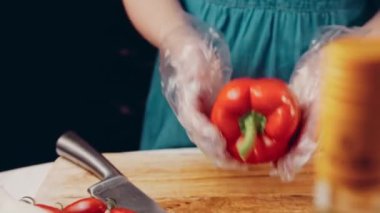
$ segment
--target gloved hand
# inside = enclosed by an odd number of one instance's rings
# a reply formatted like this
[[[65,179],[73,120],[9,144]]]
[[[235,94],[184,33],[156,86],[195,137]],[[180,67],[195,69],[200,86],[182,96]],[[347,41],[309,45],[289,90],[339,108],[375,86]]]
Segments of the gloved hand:
[[[188,16],[188,24],[175,29],[167,35],[160,45],[160,70],[163,92],[179,121],[186,131],[191,141],[207,156],[218,166],[222,166],[227,168],[236,164],[225,150],[225,140],[217,128],[210,121],[208,116],[215,98],[219,91],[225,83],[229,81],[232,73],[229,49],[219,32],[206,24],[199,21],[192,17]]]
[[[316,129],[317,129],[317,121],[320,101],[319,100],[321,79],[322,80],[323,71],[320,67],[320,64],[323,59],[323,47],[328,43],[343,36],[360,35],[369,35],[369,32],[359,28],[349,28],[342,26],[329,26],[321,29],[321,30],[316,39],[312,41],[311,48],[302,57],[297,64],[290,81],[290,87],[298,99],[303,111],[303,120],[301,130],[290,151],[275,164],[271,174],[279,177],[285,181],[293,180],[297,172],[310,160],[317,148],[317,143],[318,137]]]

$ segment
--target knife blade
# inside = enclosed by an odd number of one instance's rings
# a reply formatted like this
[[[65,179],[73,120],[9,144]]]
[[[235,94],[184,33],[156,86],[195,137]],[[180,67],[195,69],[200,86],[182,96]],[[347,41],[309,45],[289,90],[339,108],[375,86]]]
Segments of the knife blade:
[[[109,199],[113,199],[118,206],[130,209],[138,213],[166,213],[156,202],[137,187],[102,155],[98,152],[85,141],[75,133],[71,131],[65,133],[57,139],[56,150],[58,155],[76,164],[92,173],[101,180],[101,181],[88,188],[88,192],[93,196],[106,202]]]

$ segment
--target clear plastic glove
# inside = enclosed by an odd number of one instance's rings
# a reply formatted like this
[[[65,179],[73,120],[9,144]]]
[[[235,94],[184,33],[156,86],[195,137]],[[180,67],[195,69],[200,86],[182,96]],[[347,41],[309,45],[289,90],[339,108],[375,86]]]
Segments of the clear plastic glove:
[[[163,92],[173,110],[192,141],[209,157],[220,167],[232,169],[246,169],[250,166],[234,161],[226,150],[226,143],[219,131],[210,121],[207,115],[216,96],[223,85],[230,80],[231,72],[229,49],[218,32],[213,28],[205,24],[190,18],[189,25],[175,30],[164,40],[160,53],[161,59],[160,68]],[[329,26],[322,29],[316,39],[312,41],[310,50],[303,55],[293,73],[289,86],[296,95],[303,110],[303,116],[300,133],[293,143],[291,150],[274,164],[271,175],[278,176],[284,181],[289,181],[293,180],[297,172],[310,160],[317,148],[316,120],[318,115],[319,93],[322,71],[318,66],[321,60],[323,47],[329,42],[342,36],[358,34],[363,35],[363,31],[358,28],[348,28],[341,26]]]
[[[293,180],[297,172],[310,160],[317,148],[317,141],[318,139],[316,130],[317,126],[317,118],[319,110],[319,96],[321,79],[323,71],[320,67],[320,63],[322,59],[322,49],[327,43],[343,36],[348,36],[357,34],[362,35],[366,33],[358,28],[349,28],[342,26],[329,26],[321,29],[321,30],[316,39],[312,41],[311,48],[302,57],[296,66],[290,81],[290,87],[297,97],[299,101],[300,105],[303,110],[303,116],[302,129],[291,150],[277,162],[272,171],[271,174],[279,177],[284,181],[289,181]]]
[[[223,137],[217,128],[210,121],[208,115],[216,96],[225,83],[229,81],[232,73],[229,49],[222,36],[216,29],[189,16],[187,25],[173,30],[164,40],[160,46],[160,70],[163,93],[173,110],[182,126],[183,126],[192,142],[210,158],[217,166],[225,168],[233,167],[237,164],[227,153],[225,148],[226,143]]]

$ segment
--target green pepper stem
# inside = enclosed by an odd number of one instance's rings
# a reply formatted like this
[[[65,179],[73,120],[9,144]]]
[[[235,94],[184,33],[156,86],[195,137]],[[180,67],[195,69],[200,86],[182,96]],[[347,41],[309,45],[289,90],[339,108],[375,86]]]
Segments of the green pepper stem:
[[[241,130],[243,137],[239,139],[236,145],[237,150],[239,154],[239,155],[243,161],[246,161],[251,151],[254,147],[256,142],[257,135],[262,133],[264,130],[266,122],[266,118],[262,114],[252,111],[246,115],[241,118],[239,122]]]

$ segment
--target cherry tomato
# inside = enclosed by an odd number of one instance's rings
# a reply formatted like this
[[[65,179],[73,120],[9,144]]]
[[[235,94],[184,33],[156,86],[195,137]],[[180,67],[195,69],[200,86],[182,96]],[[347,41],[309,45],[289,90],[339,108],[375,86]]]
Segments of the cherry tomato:
[[[110,213],[136,213],[133,211],[128,209],[122,208],[112,208],[110,211]]]
[[[98,199],[89,197],[91,198],[86,198],[78,200],[70,204],[63,209],[63,212],[66,213],[103,213],[105,212],[107,208],[106,204],[102,201]]]
[[[59,209],[54,207],[42,204],[35,204],[36,207],[40,208],[49,213],[62,213],[62,210]]]

